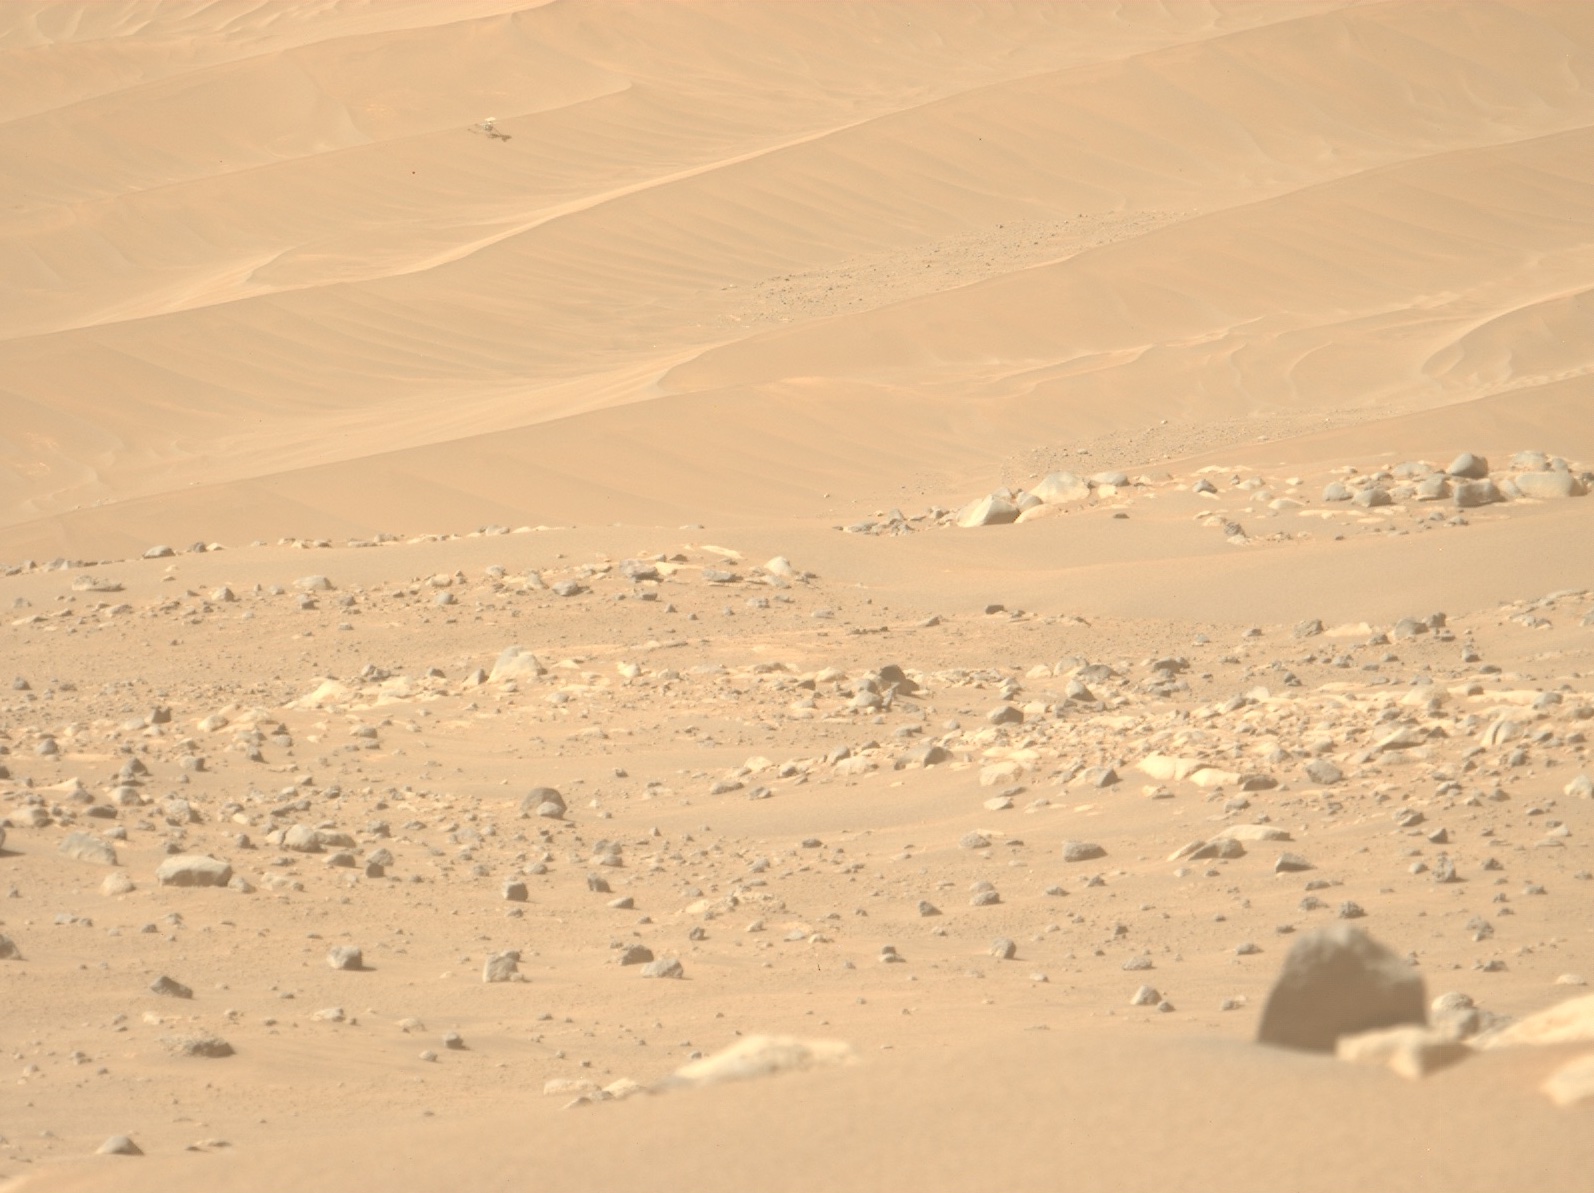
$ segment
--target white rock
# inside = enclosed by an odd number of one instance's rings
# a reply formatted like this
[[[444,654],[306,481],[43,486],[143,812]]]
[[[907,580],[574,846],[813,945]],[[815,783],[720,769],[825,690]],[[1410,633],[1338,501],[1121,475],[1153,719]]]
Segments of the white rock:
[[[1089,483],[1071,472],[1061,471],[1049,474],[1029,491],[1042,502],[1047,505],[1080,503],[1089,500],[1091,491]]]
[[[534,679],[546,674],[546,669],[529,649],[518,645],[512,645],[505,648],[496,660],[488,677],[489,682],[504,682],[510,680]]]
[[[1472,1049],[1440,1032],[1425,1027],[1403,1026],[1342,1036],[1337,1040],[1336,1053],[1339,1059],[1354,1063],[1384,1065],[1406,1078],[1416,1080],[1430,1073],[1464,1059],[1472,1053]]]
[[[823,1066],[854,1064],[858,1056],[850,1044],[833,1040],[805,1040],[792,1037],[755,1035],[747,1037],[713,1055],[690,1062],[677,1070],[668,1083],[701,1086]]]
[[[1292,841],[1289,831],[1270,825],[1246,824],[1228,825],[1213,836],[1217,838],[1227,838],[1240,841]]]
[[[1498,1031],[1489,1033],[1478,1041],[1479,1046],[1487,1048],[1527,1045],[1542,1045],[1587,1042],[1594,1042],[1594,995],[1586,995],[1562,1003],[1519,1020]]]

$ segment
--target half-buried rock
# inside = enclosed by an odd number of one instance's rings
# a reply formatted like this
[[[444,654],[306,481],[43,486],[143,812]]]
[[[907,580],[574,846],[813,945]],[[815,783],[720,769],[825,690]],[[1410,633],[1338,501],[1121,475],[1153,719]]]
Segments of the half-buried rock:
[[[1340,1036],[1405,1025],[1426,1026],[1426,1000],[1423,980],[1406,961],[1356,928],[1340,925],[1308,933],[1292,947],[1265,1006],[1258,1033],[1260,1043],[1325,1052],[1333,1052]]]
[[[67,835],[58,846],[58,852],[67,857],[96,864],[112,866],[117,865],[117,857],[114,847],[108,842],[85,832],[74,832]]]
[[[552,819],[562,819],[567,809],[566,803],[560,792],[550,787],[535,787],[521,801],[521,813]]]
[[[229,864],[206,855],[192,854],[180,854],[166,858],[157,868],[155,875],[159,884],[186,887],[209,886],[226,886],[233,874]]]

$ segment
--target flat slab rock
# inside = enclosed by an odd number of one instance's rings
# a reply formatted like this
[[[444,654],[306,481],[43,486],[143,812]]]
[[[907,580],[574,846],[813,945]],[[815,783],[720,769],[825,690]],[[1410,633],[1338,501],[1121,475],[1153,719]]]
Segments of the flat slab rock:
[[[714,1054],[688,1063],[677,1070],[664,1084],[698,1086],[765,1076],[783,1072],[854,1063],[859,1059],[852,1046],[842,1041],[775,1036],[755,1035],[746,1038]]]
[[[1291,949],[1264,1008],[1257,1036],[1260,1043],[1325,1052],[1334,1051],[1340,1037],[1384,1028],[1428,1025],[1423,978],[1403,959],[1353,926],[1338,925],[1305,934]]]
[[[1474,1053],[1472,1048],[1442,1032],[1425,1027],[1405,1026],[1340,1036],[1335,1049],[1338,1059],[1354,1063],[1382,1065],[1411,1080],[1417,1080],[1433,1072],[1463,1060]]]
[[[155,877],[160,885],[190,887],[213,886],[226,886],[232,877],[232,869],[229,863],[205,855],[193,854],[181,854],[168,857],[156,868]]]

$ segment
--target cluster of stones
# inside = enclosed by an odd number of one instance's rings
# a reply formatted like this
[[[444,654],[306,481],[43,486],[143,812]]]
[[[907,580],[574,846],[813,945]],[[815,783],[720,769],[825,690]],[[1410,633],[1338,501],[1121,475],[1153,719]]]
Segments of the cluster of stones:
[[[1323,492],[1324,502],[1349,502],[1369,509],[1406,502],[1452,502],[1456,508],[1475,508],[1509,500],[1566,498],[1586,495],[1594,481],[1594,474],[1557,456],[1531,450],[1515,453],[1504,473],[1492,474],[1487,457],[1464,451],[1442,469],[1426,461],[1409,461],[1387,470],[1352,476],[1330,483]]]
[[[1065,471],[1052,472],[1028,489],[1001,488],[962,507],[950,520],[957,526],[967,528],[1031,521],[1070,506],[1080,506],[1097,499],[1112,498],[1131,484],[1129,476],[1121,471],[1107,470],[1084,477]]]

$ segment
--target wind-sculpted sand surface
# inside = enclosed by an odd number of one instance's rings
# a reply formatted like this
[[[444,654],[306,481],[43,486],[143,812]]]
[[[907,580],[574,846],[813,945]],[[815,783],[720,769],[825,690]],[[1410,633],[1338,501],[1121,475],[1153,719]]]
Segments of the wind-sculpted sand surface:
[[[9,4],[0,23],[0,1042],[11,1071],[0,1109],[0,1187],[33,1190],[657,1189],[1586,1190],[1594,1154],[1594,540],[1590,211],[1594,11],[1578,5],[596,5],[394,1],[372,4]]]

